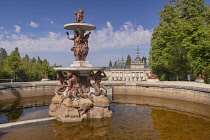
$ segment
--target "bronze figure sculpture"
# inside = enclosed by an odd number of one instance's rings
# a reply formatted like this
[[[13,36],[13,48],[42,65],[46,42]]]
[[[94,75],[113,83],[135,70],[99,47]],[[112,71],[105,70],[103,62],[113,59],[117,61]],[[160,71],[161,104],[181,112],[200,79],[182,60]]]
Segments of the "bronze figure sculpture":
[[[82,21],[84,16],[83,13],[84,15],[84,11],[81,7],[79,10],[79,12],[76,11],[74,12],[76,16],[76,21],[73,23],[84,23],[84,21]]]
[[[105,93],[103,89],[102,91],[100,88],[100,83],[102,79],[103,78],[107,77],[105,73],[100,70],[98,70],[95,75],[94,77],[95,81],[94,85],[93,86],[94,90],[95,88],[95,92],[91,92],[90,95],[93,94],[97,96],[101,95]]]
[[[95,30],[96,28],[93,24],[84,23],[83,19],[84,15],[84,9],[78,9],[80,10],[75,12],[76,18],[76,22],[64,25],[64,29],[71,30],[75,32],[72,38],[67,31],[66,33],[68,39],[74,41],[74,45],[70,48],[74,53],[75,61],[68,67],[58,67],[54,68],[57,73],[57,78],[60,82],[60,86],[58,86],[55,90],[56,95],[53,97],[52,102],[50,106],[49,115],[51,116],[55,116],[57,120],[64,122],[70,122],[81,121],[87,118],[95,118],[110,117],[112,116],[112,112],[109,108],[110,101],[107,95],[107,91],[105,87],[100,87],[100,83],[102,79],[107,76],[103,71],[104,67],[92,67],[86,59],[89,51],[88,40],[90,36],[91,32],[85,33],[87,31]],[[91,79],[95,79],[95,82],[92,86]],[[98,71],[95,73],[94,75],[94,71]]]
[[[88,44],[88,40],[91,33],[90,31],[88,34],[84,35],[86,30],[86,29],[91,27],[91,30],[93,27],[89,24],[87,24],[82,21],[84,16],[84,11],[83,9],[79,9],[79,12],[76,11],[75,13],[76,17],[76,21],[74,22],[73,26],[69,26],[72,27],[71,30],[74,30],[74,37],[72,38],[70,37],[68,32],[66,33],[69,40],[73,40],[74,41],[74,45],[71,49],[74,53],[75,60],[78,61],[85,61],[88,54],[89,49]],[[82,24],[86,24],[84,25]],[[85,28],[83,27],[85,26]]]
[[[70,37],[68,31],[67,33],[67,37],[69,40],[73,40],[74,41],[74,45],[71,49],[71,51],[75,52],[74,53],[74,56],[76,61],[85,61],[88,54],[89,49],[88,44],[88,39],[91,33],[92,32],[90,32],[84,36],[84,35],[81,29],[78,28],[78,29],[74,31],[74,38],[72,38]]]
[[[149,80],[150,79],[158,79],[158,76],[154,74],[153,75],[151,71],[150,74],[146,73],[146,74]]]

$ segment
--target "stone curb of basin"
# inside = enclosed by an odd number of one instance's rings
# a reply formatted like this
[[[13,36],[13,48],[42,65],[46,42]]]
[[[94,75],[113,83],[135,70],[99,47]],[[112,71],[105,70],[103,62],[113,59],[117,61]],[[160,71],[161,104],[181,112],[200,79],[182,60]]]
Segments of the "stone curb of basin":
[[[170,88],[179,89],[192,90],[202,92],[210,92],[210,85],[208,84],[192,82],[178,82],[168,81],[152,82],[115,82],[111,81],[107,82],[108,81],[103,81],[102,84],[109,86],[138,86],[147,88],[151,87],[164,88]]]
[[[21,82],[5,83],[0,83],[0,90],[11,89],[16,88],[20,88],[35,87],[46,87],[57,86],[61,84],[57,81],[38,81],[36,82]]]
[[[148,88],[151,87],[166,88],[170,88],[181,89],[198,91],[203,92],[210,92],[210,85],[208,84],[193,82],[184,82],[180,81],[180,82],[173,81],[169,81],[151,82],[135,82],[117,81],[102,81],[101,83],[102,85],[111,86],[139,86]],[[5,83],[0,83],[0,90],[6,90],[15,88],[19,88],[36,87],[47,87],[56,86],[60,85],[59,81],[55,80],[57,81],[46,81],[28,82],[23,82]]]

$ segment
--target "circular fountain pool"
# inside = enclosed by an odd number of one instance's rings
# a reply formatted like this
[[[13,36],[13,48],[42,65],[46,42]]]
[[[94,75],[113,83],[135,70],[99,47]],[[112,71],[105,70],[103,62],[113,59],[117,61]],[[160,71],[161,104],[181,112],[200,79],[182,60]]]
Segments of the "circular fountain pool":
[[[119,139],[123,140],[134,139],[209,139],[210,135],[210,116],[209,105],[170,99],[142,96],[124,94],[122,95],[114,95],[112,103],[110,107],[114,114],[113,118],[93,119],[88,119],[81,122],[69,123],[62,123],[55,120],[40,122],[16,126],[8,128],[0,129],[0,138],[4,140],[9,139],[31,139],[29,140],[38,139],[98,139]],[[23,98],[11,100],[5,100],[0,104],[1,110],[0,122],[1,124],[9,122],[21,121],[31,119],[43,118],[48,117],[49,106],[52,96],[42,96],[44,97]]]

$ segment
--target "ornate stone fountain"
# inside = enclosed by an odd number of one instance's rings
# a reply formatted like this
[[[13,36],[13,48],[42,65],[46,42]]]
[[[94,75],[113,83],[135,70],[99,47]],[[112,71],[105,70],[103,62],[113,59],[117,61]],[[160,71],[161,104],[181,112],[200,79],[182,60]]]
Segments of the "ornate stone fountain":
[[[69,30],[74,30],[74,36],[72,39],[67,31],[67,38],[74,41],[74,45],[71,49],[74,53],[75,61],[68,67],[58,67],[54,68],[57,74],[57,78],[60,82],[61,85],[55,89],[55,95],[52,100],[50,107],[49,114],[51,116],[55,116],[58,121],[67,122],[72,122],[81,121],[88,118],[96,118],[111,117],[113,113],[109,110],[110,101],[107,95],[107,91],[112,92],[112,90],[100,86],[101,79],[107,76],[103,71],[104,67],[93,67],[86,59],[89,50],[88,43],[88,39],[91,33],[91,32],[85,34],[86,31],[96,30],[96,26],[89,24],[83,22],[84,13],[84,9],[79,9],[79,11],[75,13],[76,17],[76,21],[72,23],[64,25],[64,29]],[[91,80],[94,80],[94,84],[91,84]]]

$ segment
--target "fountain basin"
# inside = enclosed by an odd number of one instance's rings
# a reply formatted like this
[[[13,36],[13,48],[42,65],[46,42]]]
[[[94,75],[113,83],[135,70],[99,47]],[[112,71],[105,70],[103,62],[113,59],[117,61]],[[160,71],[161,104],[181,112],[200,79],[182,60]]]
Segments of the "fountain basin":
[[[65,24],[64,27],[64,29],[69,30],[75,30],[79,28],[80,28],[85,31],[89,31],[97,29],[95,28],[97,27],[91,24],[85,23],[68,23],[70,24]]]

